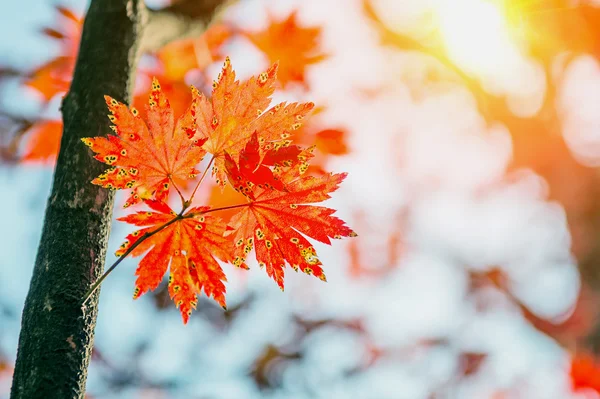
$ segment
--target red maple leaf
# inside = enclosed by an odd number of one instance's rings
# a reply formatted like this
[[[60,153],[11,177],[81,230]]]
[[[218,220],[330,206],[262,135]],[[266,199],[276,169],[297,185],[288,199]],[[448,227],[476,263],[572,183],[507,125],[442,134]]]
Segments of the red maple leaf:
[[[226,151],[225,156],[225,165],[230,182],[235,190],[252,199],[254,199],[252,188],[256,184],[258,188],[273,189],[282,191],[286,188],[281,180],[270,167],[273,167],[276,173],[282,167],[289,167],[294,165],[301,161],[305,161],[305,158],[300,155],[303,151],[300,147],[296,146],[279,147],[261,151],[258,141],[257,133],[255,131],[251,138],[241,152],[238,164]]]
[[[271,63],[280,62],[278,77],[284,86],[291,82],[297,82],[305,85],[305,70],[307,66],[322,61],[326,56],[319,51],[319,41],[321,33],[321,27],[306,28],[299,25],[297,19],[297,12],[293,11],[285,20],[276,20],[272,15],[268,16],[268,25],[263,31],[246,31],[242,32],[257,48],[264,52]]]
[[[172,109],[157,80],[154,80],[147,111],[147,124],[140,116],[135,108],[129,110],[127,106],[106,95],[106,102],[112,114],[110,118],[114,123],[113,129],[117,135],[111,135],[107,137],[85,138],[81,140],[96,153],[96,159],[113,167],[92,181],[94,184],[113,189],[133,188],[125,207],[138,203],[144,199],[154,198],[160,200],[166,200],[171,184],[182,185],[187,180],[195,178],[198,172],[195,168],[206,152],[195,144],[202,144],[190,138],[195,134],[196,127],[195,118],[195,104],[199,97],[197,90],[193,89],[193,100],[187,111],[175,123]]]
[[[335,191],[347,174],[330,174],[318,177],[306,176],[300,178],[298,169],[291,169],[282,177],[286,185],[287,192],[256,189],[255,200],[233,217],[229,224],[234,231],[235,253],[234,265],[244,267],[247,256],[254,247],[259,265],[266,268],[267,274],[275,280],[282,290],[284,286],[284,269],[286,261],[296,271],[300,269],[307,274],[312,274],[326,282],[325,275],[321,267],[321,263],[314,248],[303,235],[310,237],[326,244],[331,244],[330,238],[352,237],[356,235],[343,221],[333,216],[334,210],[324,207],[304,204],[320,202],[330,198],[329,193]]]
[[[117,256],[122,255],[145,235],[154,231],[158,231],[141,242],[130,252],[133,257],[146,253],[140,262],[136,271],[137,279],[135,284],[134,299],[157,287],[170,266],[169,289],[170,295],[182,314],[184,324],[188,321],[190,315],[197,303],[197,295],[203,290],[207,296],[211,297],[222,306],[226,307],[225,296],[225,275],[216,258],[226,262],[231,260],[231,242],[224,237],[225,225],[219,218],[204,214],[210,207],[193,207],[180,217],[165,203],[153,200],[144,201],[154,212],[139,212],[117,219],[137,226],[147,226],[128,235],[125,242],[117,252]]]

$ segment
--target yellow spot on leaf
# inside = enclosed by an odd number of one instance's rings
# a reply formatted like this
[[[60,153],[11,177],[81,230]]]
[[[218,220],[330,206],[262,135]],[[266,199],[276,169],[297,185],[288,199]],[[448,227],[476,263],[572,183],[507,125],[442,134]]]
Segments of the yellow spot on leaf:
[[[265,237],[264,233],[259,229],[256,229],[255,234],[258,240],[263,240]]]
[[[108,155],[103,158],[105,163],[111,165],[117,161],[118,157],[115,155]]]

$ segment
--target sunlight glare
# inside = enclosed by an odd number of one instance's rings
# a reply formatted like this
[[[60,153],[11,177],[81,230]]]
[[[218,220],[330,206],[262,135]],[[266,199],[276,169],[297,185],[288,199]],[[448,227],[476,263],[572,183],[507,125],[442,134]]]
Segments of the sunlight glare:
[[[458,64],[468,72],[480,75],[496,75],[506,68],[512,69],[513,63],[518,62],[519,53],[510,39],[508,26],[500,9],[493,2],[482,0],[457,0],[455,1],[440,1],[438,8],[438,15],[441,33],[449,55]]]

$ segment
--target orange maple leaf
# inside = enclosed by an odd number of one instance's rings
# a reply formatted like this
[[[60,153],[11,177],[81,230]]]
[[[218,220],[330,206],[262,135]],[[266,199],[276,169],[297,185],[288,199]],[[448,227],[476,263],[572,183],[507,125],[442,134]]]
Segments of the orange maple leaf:
[[[307,66],[321,61],[327,57],[319,51],[319,45],[321,27],[306,28],[299,25],[297,19],[297,11],[293,11],[285,20],[276,20],[272,15],[268,15],[269,23],[263,31],[241,31],[259,50],[263,51],[271,63],[279,61],[280,67],[278,75],[279,79],[284,86],[291,82],[297,82],[306,86],[305,79],[305,70]]]
[[[166,200],[172,183],[176,188],[187,180],[195,178],[198,172],[195,168],[206,152],[196,144],[203,144],[191,139],[196,130],[196,125],[194,115],[199,94],[196,89],[192,89],[193,100],[189,108],[174,124],[173,110],[155,78],[147,110],[147,123],[144,122],[135,108],[129,109],[125,105],[110,97],[105,95],[106,102],[112,114],[108,117],[114,122],[113,130],[118,134],[106,137],[85,138],[81,140],[96,153],[96,159],[113,167],[91,182],[109,189],[134,189],[124,207],[138,203],[144,199],[154,198],[158,200]]]
[[[315,145],[323,154],[340,155],[348,154],[349,150],[347,144],[347,132],[340,129],[325,129],[315,133]]]
[[[137,226],[147,226],[128,235],[125,242],[116,253],[117,257],[122,255],[147,233],[158,231],[142,241],[130,252],[133,257],[146,253],[140,262],[136,271],[137,279],[135,284],[134,299],[155,288],[160,284],[166,271],[170,266],[169,291],[171,297],[181,312],[185,324],[197,304],[197,296],[203,290],[207,296],[211,297],[223,307],[226,307],[225,295],[226,289],[224,285],[226,277],[217,259],[227,262],[231,260],[231,242],[224,235],[226,227],[220,218],[204,214],[210,207],[197,207],[189,209],[185,214],[179,216],[164,202],[153,200],[144,201],[154,212],[139,212],[116,219]]]
[[[22,160],[26,162],[53,162],[58,154],[60,147],[60,143],[63,127],[62,121],[47,120],[34,124],[30,130],[29,136]]]
[[[199,138],[207,139],[204,149],[215,157],[213,171],[219,185],[224,186],[226,174],[225,165],[225,150],[233,159],[238,156],[255,131],[258,135],[258,141],[265,149],[276,148],[289,145],[291,133],[302,125],[301,121],[314,107],[314,103],[280,103],[265,112],[271,101],[270,97],[275,90],[274,85],[278,68],[276,63],[265,72],[242,83],[235,80],[235,75],[228,56],[217,80],[213,84],[212,98],[210,100],[201,94],[197,104],[196,113]]]
[[[302,234],[326,244],[331,244],[330,238],[353,237],[357,235],[341,220],[333,216],[334,210],[329,208],[305,204],[320,202],[330,198],[329,193],[335,191],[347,174],[329,174],[318,177],[306,176],[300,178],[298,169],[291,169],[281,177],[286,183],[286,192],[257,189],[256,200],[252,202],[232,218],[229,224],[235,232],[231,232],[234,236],[235,248],[233,265],[245,267],[246,258],[254,246],[259,265],[266,268],[267,274],[274,279],[283,291],[284,285],[284,269],[286,261],[295,270],[301,269],[304,273],[314,275],[322,280],[327,281],[315,249]]]
[[[157,54],[158,59],[161,61],[165,71],[164,74],[169,79],[183,81],[186,75],[190,70],[195,69],[203,70],[215,61],[223,60],[224,56],[221,53],[221,49],[224,43],[232,36],[233,32],[232,28],[225,24],[214,24],[198,38],[180,40],[169,44],[162,48]]]

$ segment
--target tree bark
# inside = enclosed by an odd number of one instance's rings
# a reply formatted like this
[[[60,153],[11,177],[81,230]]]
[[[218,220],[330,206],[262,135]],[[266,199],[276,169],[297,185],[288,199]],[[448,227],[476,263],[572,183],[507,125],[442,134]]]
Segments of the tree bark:
[[[108,94],[121,101],[129,102],[136,68],[137,55],[146,13],[142,0],[92,0],[85,22],[73,80],[62,107],[64,128],[51,194],[48,201],[42,234],[29,291],[25,304],[11,394],[11,398],[83,398],[93,343],[99,292],[94,294],[82,310],[81,301],[89,286],[102,274],[110,229],[114,193],[89,183],[106,168],[92,157],[88,148],[81,143],[81,137],[104,136],[110,131],[103,95]]]
[[[149,14],[147,27],[142,44],[143,51],[154,51],[159,49],[172,41],[187,38],[199,37],[224,9],[238,1],[239,0],[183,0],[175,2],[171,6],[158,10],[149,10]]]
[[[94,293],[82,309],[81,302],[88,289],[101,275],[103,271],[112,216],[113,192],[91,184],[91,180],[104,171],[107,167],[93,158],[89,150],[80,140],[84,137],[105,136],[110,131],[104,95],[107,94],[122,102],[130,103],[138,60],[143,44],[153,49],[189,34],[201,34],[223,7],[225,0],[185,0],[164,10],[152,11],[154,22],[170,20],[169,25],[182,24],[178,29],[165,30],[149,21],[149,13],[142,0],[92,0],[84,24],[78,57],[70,89],[63,102],[62,108],[64,125],[60,151],[56,165],[52,190],[48,201],[42,234],[31,282],[24,309],[11,394],[11,399],[54,398],[83,398],[93,342],[98,307],[99,289]]]

